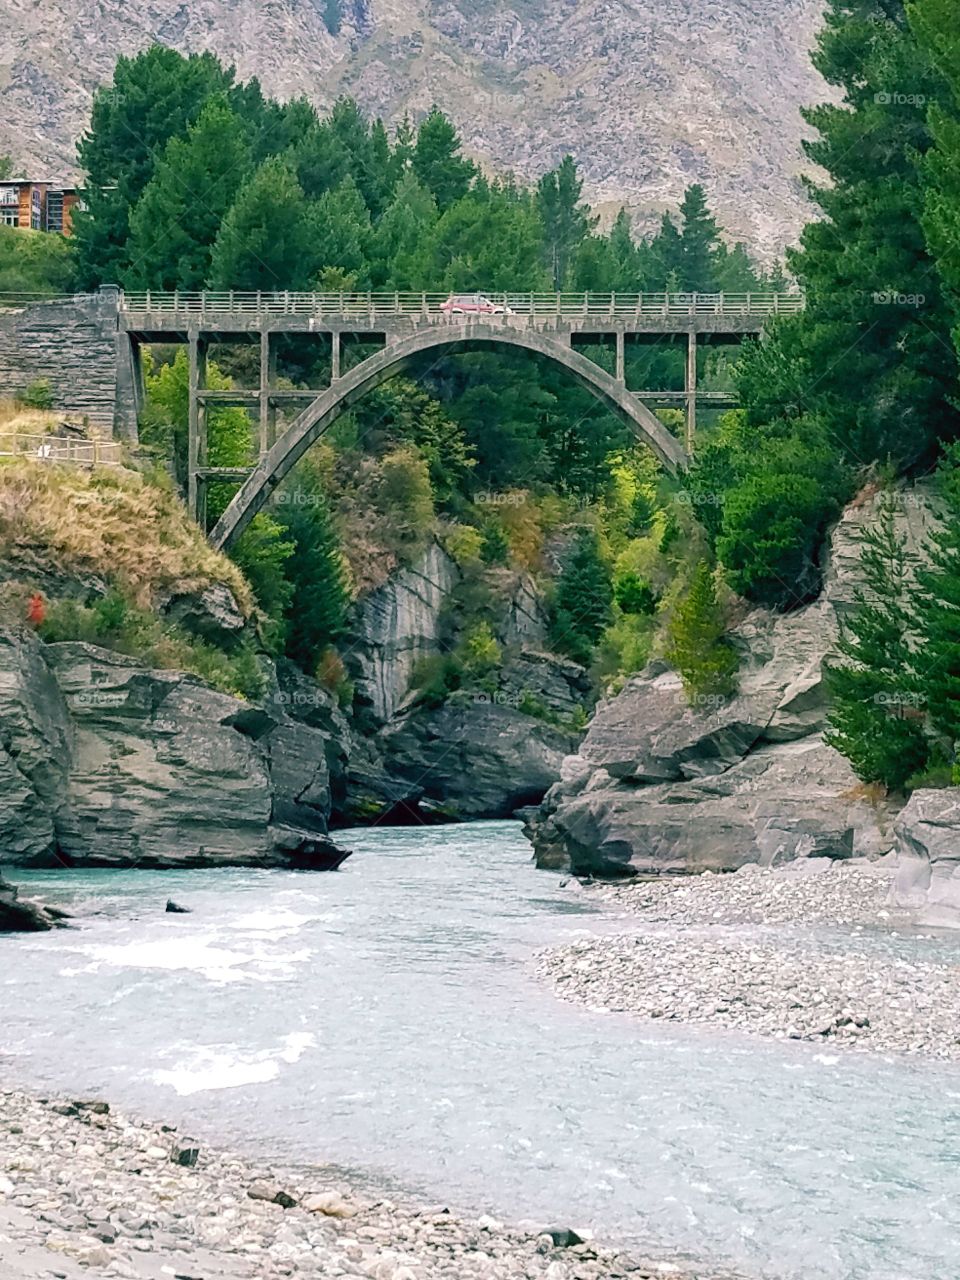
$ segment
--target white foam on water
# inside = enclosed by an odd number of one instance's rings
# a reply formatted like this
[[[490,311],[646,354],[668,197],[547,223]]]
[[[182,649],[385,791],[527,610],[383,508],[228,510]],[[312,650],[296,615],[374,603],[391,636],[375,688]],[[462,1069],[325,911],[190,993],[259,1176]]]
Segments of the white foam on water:
[[[297,933],[305,925],[317,918],[315,916],[298,913],[285,908],[272,911],[262,910],[238,917],[231,921],[226,922],[227,927],[234,930],[268,935],[272,937],[282,937]]]
[[[199,1046],[191,1049],[187,1057],[172,1068],[156,1071],[150,1076],[153,1082],[171,1087],[181,1096],[189,1096],[201,1092],[222,1090],[269,1082],[277,1078],[282,1064],[296,1064],[304,1053],[315,1045],[315,1038],[311,1033],[295,1032],[286,1036],[279,1048],[247,1053],[239,1052],[232,1046]]]
[[[246,975],[238,971],[250,958],[238,952],[212,946],[202,937],[186,937],[175,941],[168,939],[119,945],[91,946],[85,949],[95,960],[119,968],[135,968],[151,970],[189,970],[215,982],[235,982],[244,980]]]

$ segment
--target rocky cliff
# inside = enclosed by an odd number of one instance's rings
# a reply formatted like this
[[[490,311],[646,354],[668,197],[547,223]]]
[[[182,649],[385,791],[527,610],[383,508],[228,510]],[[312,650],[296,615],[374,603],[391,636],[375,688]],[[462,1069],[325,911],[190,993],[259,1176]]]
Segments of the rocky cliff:
[[[435,102],[453,116],[472,154],[491,167],[534,179],[571,151],[581,163],[592,203],[610,212],[624,202],[649,216],[677,203],[686,184],[702,180],[714,198],[726,226],[761,249],[775,250],[794,238],[808,211],[796,176],[801,166],[799,105],[821,100],[826,90],[806,58],[823,7],[822,0],[670,0],[659,4],[651,0],[350,0],[293,0],[281,6],[250,0],[50,0],[6,0],[0,39],[0,86],[4,104],[0,148],[39,176],[65,176],[74,166],[74,141],[86,124],[93,90],[111,77],[114,60],[157,40],[185,51],[211,50],[237,66],[242,77],[259,76],[267,92],[285,97],[305,94],[326,107],[341,93],[354,94],[365,108],[393,123],[407,112],[419,117]]]
[[[741,654],[740,692],[733,699],[707,698],[688,706],[678,676],[660,663],[652,665],[599,707],[579,751],[564,761],[560,783],[551,789],[529,827],[539,865],[604,876],[733,870],[749,862],[768,866],[807,855],[835,858],[884,853],[894,845],[894,802],[870,801],[845,759],[823,742],[826,708],[822,666],[835,641],[839,615],[850,606],[858,577],[858,531],[875,516],[875,498],[849,507],[834,532],[826,556],[823,593],[815,603],[786,617],[755,610],[731,635]],[[903,495],[899,518],[902,538],[916,548],[933,526],[925,494],[911,489]]]
[[[43,645],[29,632],[7,628],[0,632],[0,848],[5,862],[33,866],[211,866],[227,864],[310,866],[325,849],[331,798],[326,756],[327,734],[291,720],[282,710],[258,708],[212,690],[193,677],[177,672],[150,670],[136,660],[79,642]]]

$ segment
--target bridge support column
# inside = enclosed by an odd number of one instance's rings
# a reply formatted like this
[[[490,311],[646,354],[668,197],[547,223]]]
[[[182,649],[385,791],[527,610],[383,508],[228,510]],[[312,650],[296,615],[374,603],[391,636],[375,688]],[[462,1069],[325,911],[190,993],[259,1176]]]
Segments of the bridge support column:
[[[686,450],[688,455],[692,456],[696,429],[697,411],[697,335],[695,331],[691,330],[688,335],[688,343],[685,386],[686,398]]]
[[[331,334],[331,383],[334,383],[340,379],[341,375],[341,335],[339,331],[333,331]]]
[[[187,457],[188,508],[192,516],[200,522],[201,517],[198,469],[206,461],[206,408],[198,393],[206,387],[207,343],[197,331],[189,333],[189,393]]]
[[[621,331],[616,333],[616,380],[622,384],[625,384],[625,333]]]
[[[275,384],[277,359],[276,352],[269,330],[263,329],[260,336],[260,381],[259,404],[259,456],[263,457],[275,443],[276,429],[276,409],[270,398],[270,394]]]

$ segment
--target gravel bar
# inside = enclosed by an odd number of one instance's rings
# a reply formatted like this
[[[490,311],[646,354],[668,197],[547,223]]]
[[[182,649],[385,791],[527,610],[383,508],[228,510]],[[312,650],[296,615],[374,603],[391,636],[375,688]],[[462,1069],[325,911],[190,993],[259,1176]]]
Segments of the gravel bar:
[[[636,918],[630,934],[585,939],[539,954],[538,969],[562,998],[651,1020],[709,1025],[782,1040],[803,1040],[860,1051],[914,1053],[944,1060],[960,1060],[960,965],[939,959],[909,958],[876,946],[878,932],[890,938],[911,925],[907,914],[887,907],[891,870],[883,864],[849,865],[796,863],[773,871],[750,867],[731,875],[705,875],[693,879],[585,887],[583,892]]]
[[[277,1280],[281,1277],[365,1277],[369,1280],[644,1280],[669,1276],[677,1280],[734,1280],[728,1276],[666,1262],[644,1261],[597,1245],[565,1224],[510,1226],[485,1216],[472,1219],[435,1207],[403,1205],[347,1184],[332,1170],[280,1172],[201,1145],[172,1128],[122,1117],[103,1102],[48,1098],[0,1089],[0,1276],[5,1280],[79,1280],[90,1276],[135,1280]]]

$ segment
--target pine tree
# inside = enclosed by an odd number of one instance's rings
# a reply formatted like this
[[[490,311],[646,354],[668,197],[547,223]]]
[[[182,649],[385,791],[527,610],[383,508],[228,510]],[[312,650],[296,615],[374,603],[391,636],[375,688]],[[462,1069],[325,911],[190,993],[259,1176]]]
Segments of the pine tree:
[[[476,174],[475,165],[461,156],[461,141],[452,123],[435,105],[419,127],[412,157],[412,166],[419,180],[433,195],[442,213],[466,195]]]
[[[823,104],[803,113],[818,135],[804,146],[810,158],[828,174],[827,182],[806,184],[822,215],[804,229],[799,250],[788,255],[789,267],[806,293],[804,314],[781,324],[775,347],[755,348],[744,362],[744,402],[751,420],[765,422],[784,413],[784,405],[820,417],[854,466],[889,458],[906,467],[930,461],[938,438],[954,438],[960,422],[952,403],[958,376],[949,341],[950,320],[922,228],[924,157],[931,147],[928,109],[947,98],[941,73],[909,29],[903,0],[831,0],[813,60],[827,81],[839,89],[844,102]],[[754,359],[762,368],[751,373]]]
[[[688,699],[693,702],[701,698],[725,697],[735,692],[738,657],[725,638],[725,625],[717,597],[714,572],[706,561],[700,561],[694,571],[688,590],[677,606],[669,623],[665,656],[680,675]]]
[[[609,239],[609,247],[615,267],[612,289],[619,292],[643,292],[647,286],[643,276],[640,255],[633,234],[631,219],[627,211],[621,208],[610,232]]]
[[[413,290],[425,287],[422,271],[423,248],[430,238],[438,216],[435,199],[411,170],[406,170],[399,177],[393,199],[378,222],[370,242],[369,252],[372,288]]]
[[[919,0],[910,9],[910,20],[922,46],[944,76],[950,92],[943,103],[935,106],[930,113],[930,123],[935,145],[927,155],[924,171],[926,182],[924,212],[924,227],[929,247],[949,295],[956,327],[954,331],[954,344],[960,351],[960,28],[957,23],[956,6],[948,0]]]
[[[716,291],[716,261],[720,248],[719,227],[709,210],[704,189],[700,184],[694,184],[686,189],[680,211],[682,226],[679,242],[679,259],[677,267],[681,291],[709,293]]]
[[[585,664],[590,662],[594,649],[610,621],[613,598],[612,577],[608,566],[600,554],[597,536],[592,529],[580,529],[557,580],[551,630],[551,644],[558,650]]]
[[[827,685],[832,701],[826,741],[849,759],[859,778],[868,783],[878,782],[896,791],[928,762],[929,746],[923,728],[920,698],[914,677],[914,655],[908,637],[911,619],[907,602],[912,588],[912,565],[897,527],[897,497],[889,493],[882,496],[875,519],[861,534],[860,569],[863,581],[856,591],[854,612],[842,619],[837,653],[842,662],[832,661],[827,668]]]
[[[134,57],[119,57],[111,83],[95,93],[89,128],[78,144],[78,159],[84,172],[85,209],[76,211],[73,227],[80,288],[91,289],[103,283],[121,283],[129,266],[129,215],[152,177],[156,163],[171,138],[184,136],[211,96],[228,91],[233,77],[209,54],[182,56],[166,46],[154,45]]]
[[[209,287],[222,290],[292,290],[308,288],[320,264],[316,257],[310,209],[288,161],[275,157],[264,162],[243,187],[223,219],[212,251],[208,281]]]
[[[284,491],[290,500],[275,505],[275,517],[284,530],[286,539],[294,543],[295,548],[284,568],[293,589],[292,598],[287,608],[287,655],[305,671],[313,673],[324,649],[335,641],[342,632],[349,600],[342,552],[322,488],[308,467],[301,465]]]
[[[916,572],[918,590],[914,626],[918,642],[917,667],[918,683],[932,727],[943,738],[953,755],[960,744],[960,446],[955,444],[948,447],[938,472],[939,492],[943,506],[942,520],[926,548],[927,565]]]
[[[321,268],[336,268],[356,282],[356,287],[363,288],[366,284],[367,249],[371,238],[371,229],[369,212],[357,185],[352,177],[348,177],[341,186],[324,194],[316,204],[311,216],[312,255]]]
[[[682,265],[682,244],[680,232],[669,214],[664,213],[657,235],[639,246],[639,252],[642,277],[649,282],[648,288],[658,291],[673,291],[680,288],[680,273]]]
[[[543,175],[538,185],[536,206],[543,226],[546,262],[552,276],[554,288],[561,292],[566,286],[576,251],[598,221],[591,216],[589,207],[581,201],[583,184],[572,156],[566,155],[557,169]]]
[[[130,218],[130,264],[124,275],[124,284],[131,288],[199,290],[204,287],[210,272],[210,255],[221,224],[249,170],[250,151],[244,123],[221,94],[208,102],[185,137],[170,140],[153,176]]]

